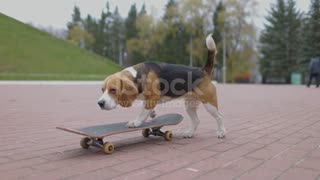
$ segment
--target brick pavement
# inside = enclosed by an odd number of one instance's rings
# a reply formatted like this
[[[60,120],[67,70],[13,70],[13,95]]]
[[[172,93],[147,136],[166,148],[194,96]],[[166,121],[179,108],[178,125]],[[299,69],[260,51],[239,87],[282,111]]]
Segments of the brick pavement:
[[[175,136],[172,142],[166,142],[159,138],[143,138],[139,132],[134,132],[112,136],[105,139],[114,142],[117,148],[113,155],[104,155],[100,150],[92,148],[88,150],[81,149],[79,145],[80,136],[58,130],[54,127],[63,125],[73,127],[79,127],[117,122],[130,120],[138,114],[140,108],[120,109],[109,111],[101,111],[95,103],[100,94],[99,85],[0,85],[0,171],[1,179],[99,179],[184,179],[239,179],[243,180],[254,179],[320,179],[320,89],[312,88],[308,89],[302,86],[227,85],[218,85],[218,95],[227,130],[227,139],[216,139],[216,124],[212,117],[201,106],[198,112],[201,122],[194,138],[190,139],[183,139],[181,133],[186,126],[189,119],[183,109],[181,100],[157,107],[157,113],[177,112],[183,114],[185,119],[180,125],[166,128],[172,130]]]

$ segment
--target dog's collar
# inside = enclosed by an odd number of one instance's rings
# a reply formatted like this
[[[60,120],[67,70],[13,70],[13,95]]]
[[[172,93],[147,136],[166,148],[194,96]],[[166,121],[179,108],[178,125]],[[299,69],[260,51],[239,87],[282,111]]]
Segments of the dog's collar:
[[[125,68],[124,70],[129,72],[134,79],[137,77],[137,71],[132,67],[127,67],[129,68]]]

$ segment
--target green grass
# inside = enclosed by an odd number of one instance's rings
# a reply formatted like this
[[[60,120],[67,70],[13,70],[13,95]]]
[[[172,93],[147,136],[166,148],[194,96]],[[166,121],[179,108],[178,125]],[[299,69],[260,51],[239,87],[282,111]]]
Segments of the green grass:
[[[109,60],[98,55],[79,48],[63,40],[58,39],[46,33],[4,15],[0,13],[0,80],[100,80],[109,74],[113,73],[121,69],[121,67]]]

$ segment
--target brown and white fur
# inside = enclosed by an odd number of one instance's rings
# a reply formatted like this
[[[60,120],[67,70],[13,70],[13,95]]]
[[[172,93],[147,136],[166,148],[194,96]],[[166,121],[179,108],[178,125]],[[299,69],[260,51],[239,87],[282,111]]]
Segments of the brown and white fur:
[[[186,111],[190,117],[190,124],[187,130],[185,131],[184,136],[189,138],[193,136],[200,122],[197,114],[197,110],[200,103],[202,103],[207,111],[209,113],[215,118],[218,126],[217,133],[218,137],[221,138],[225,137],[225,130],[223,120],[218,108],[216,89],[211,80],[211,75],[213,70],[216,53],[216,46],[211,34],[206,37],[206,46],[208,50],[208,56],[206,64],[204,68],[200,68],[162,63],[152,62],[145,62],[127,68],[121,71],[111,75],[105,79],[102,88],[103,95],[101,97],[98,102],[101,109],[108,110],[114,109],[118,104],[123,107],[130,107],[135,100],[138,99],[143,101],[144,105],[141,112],[135,120],[128,122],[127,127],[139,127],[152,113],[157,104],[162,103],[179,98],[184,98]]]

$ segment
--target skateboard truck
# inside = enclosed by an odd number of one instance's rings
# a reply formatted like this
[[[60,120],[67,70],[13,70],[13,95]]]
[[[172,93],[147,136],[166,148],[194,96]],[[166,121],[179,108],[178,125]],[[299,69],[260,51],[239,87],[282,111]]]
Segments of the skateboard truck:
[[[158,136],[162,136],[163,138],[164,134],[160,129],[161,128],[152,128],[152,131],[150,133],[151,135]]]
[[[167,131],[163,132],[160,130],[162,127],[155,127],[157,128],[145,129],[142,131],[142,135],[145,137],[149,137],[151,135],[165,137],[163,138],[167,141],[171,141],[172,137],[172,133],[171,131]]]
[[[103,143],[104,145],[103,139],[99,138],[90,138],[90,142],[89,140],[88,145],[93,146],[99,148],[103,148]]]

